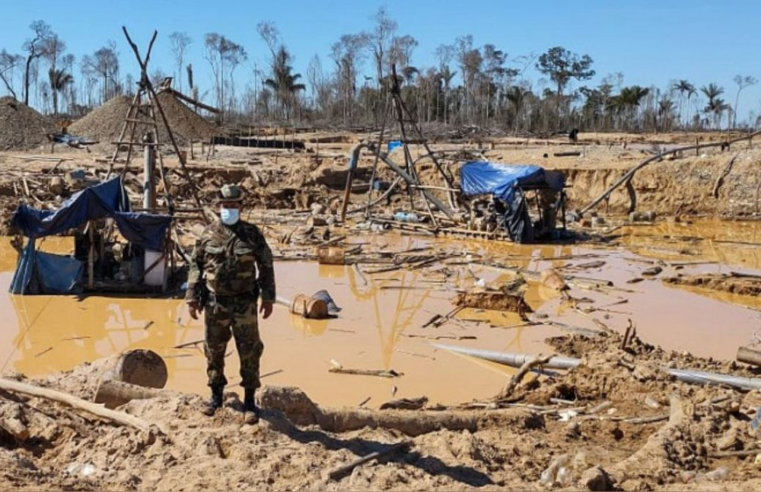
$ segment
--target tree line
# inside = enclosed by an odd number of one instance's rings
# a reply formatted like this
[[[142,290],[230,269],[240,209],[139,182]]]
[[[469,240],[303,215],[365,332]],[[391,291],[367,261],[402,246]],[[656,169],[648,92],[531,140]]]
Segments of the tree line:
[[[733,102],[729,90],[714,83],[698,86],[685,79],[675,80],[666,87],[625,85],[623,73],[608,74],[595,85],[588,83],[597,75],[591,55],[575,53],[562,47],[552,47],[543,53],[511,57],[492,43],[477,47],[471,35],[457,37],[453,43],[437,47],[433,66],[418,66],[413,58],[419,42],[410,34],[402,34],[384,7],[372,17],[372,29],[340,36],[325,57],[313,55],[305,76],[293,70],[293,56],[274,23],[262,22],[255,27],[268,52],[266,65],[248,64],[247,49],[221,33],[210,32],[197,41],[182,31],[168,35],[173,67],[166,67],[173,78],[175,87],[196,99],[218,106],[228,122],[248,124],[281,124],[347,128],[380,126],[387,113],[393,66],[404,100],[415,118],[422,124],[491,127],[518,133],[548,133],[576,128],[586,131],[628,131],[715,130],[757,126],[761,119],[754,110],[745,121],[737,117],[743,90],[757,83],[755,76],[736,75]],[[137,79],[121,70],[117,45],[114,41],[78,58],[67,52],[66,43],[42,20],[30,24],[30,33],[17,52],[5,48],[0,51],[0,85],[10,95],[47,113],[79,116],[117,95],[135,93]],[[198,45],[212,76],[207,88],[199,86],[188,54]],[[168,76],[160,67],[153,68],[150,77],[156,84]],[[242,70],[246,83],[238,88],[235,73]],[[531,68],[541,75],[536,81],[528,77]]]

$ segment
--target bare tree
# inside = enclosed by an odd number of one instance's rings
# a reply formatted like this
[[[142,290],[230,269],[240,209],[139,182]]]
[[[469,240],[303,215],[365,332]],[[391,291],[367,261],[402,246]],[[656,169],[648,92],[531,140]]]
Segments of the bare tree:
[[[458,62],[460,66],[464,84],[464,96],[465,118],[472,120],[473,116],[473,102],[475,95],[478,79],[481,75],[483,58],[479,50],[473,47],[473,39],[472,35],[457,37],[456,44],[456,49]]]
[[[68,91],[64,91],[64,99],[67,105],[68,111],[70,114],[76,102],[76,86],[73,82],[67,85]],[[73,77],[76,58],[73,54],[65,54],[62,59],[62,63],[65,71]]]
[[[98,76],[94,68],[95,64],[94,58],[90,55],[84,55],[80,62],[80,79],[84,98],[83,102],[85,106],[90,107],[94,106],[93,93],[98,80]]]
[[[192,39],[184,32],[173,32],[169,37],[172,54],[174,58],[176,67],[175,78],[178,84],[179,91],[182,91],[182,72],[185,58],[188,48],[192,42]]]
[[[737,115],[738,111],[740,94],[742,90],[750,86],[755,85],[758,81],[754,76],[748,76],[736,75],[733,80],[738,85],[738,89],[736,95],[736,100],[734,108],[734,113],[732,125],[732,128],[736,128],[737,124]]]
[[[0,77],[10,95],[17,100],[17,95],[14,89],[14,83],[15,69],[21,66],[23,62],[23,57],[20,55],[12,54],[3,49],[0,53]]]
[[[159,66],[153,69],[150,75],[150,79],[151,83],[154,87],[159,87],[164,80],[167,76]]]
[[[448,115],[449,117],[449,94],[451,83],[457,73],[451,70],[450,64],[454,56],[455,50],[454,45],[440,45],[436,50],[436,56],[439,65],[438,69],[441,76],[441,80],[443,84],[443,116],[445,125],[449,122]]]
[[[57,34],[50,32],[49,36],[43,41],[42,46],[43,57],[48,61],[49,67],[54,70],[58,69],[59,61],[62,58],[63,54],[66,50],[66,43],[62,40],[61,40]]]
[[[396,64],[401,69],[411,66],[412,62],[412,55],[414,50],[419,44],[417,40],[411,35],[406,35],[393,38],[389,49],[388,58],[389,68],[391,64]]]
[[[268,21],[264,21],[257,24],[257,31],[260,36],[267,46],[272,56],[274,57],[280,43],[280,34],[274,23]]]
[[[341,103],[342,115],[345,125],[353,113],[353,103],[356,93],[356,79],[363,60],[363,49],[367,44],[367,34],[345,34],[338,41],[331,46],[331,57],[336,65],[336,81],[338,88],[338,92]]]
[[[380,87],[384,77],[384,66],[387,61],[386,57],[390,46],[391,41],[398,26],[396,22],[389,17],[385,7],[381,7],[374,16],[375,25],[371,34],[366,37],[375,62],[378,86]]]
[[[45,45],[46,41],[51,35],[51,31],[50,26],[43,21],[39,20],[31,23],[30,28],[33,32],[33,36],[24,43],[23,48],[26,53],[26,59],[24,79],[24,104],[29,105],[29,88],[31,84],[31,76],[32,65],[35,60],[45,55]]]
[[[94,73],[101,82],[100,104],[105,102],[121,92],[121,88],[119,82],[119,60],[115,44],[112,40],[108,45],[100,48],[94,52],[92,56],[87,56],[83,57],[82,62],[85,77],[90,78]]]
[[[206,51],[205,56],[210,65],[214,78],[217,105],[222,111],[232,106],[229,101],[230,93],[234,94],[234,82],[233,75],[234,71],[241,63],[247,59],[247,53],[243,47],[222,35],[215,33],[207,33],[205,37],[205,43]]]

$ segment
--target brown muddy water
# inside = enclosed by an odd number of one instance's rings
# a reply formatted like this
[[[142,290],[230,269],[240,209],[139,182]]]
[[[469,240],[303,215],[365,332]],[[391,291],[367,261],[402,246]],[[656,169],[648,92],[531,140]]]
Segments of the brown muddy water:
[[[556,294],[531,283],[526,298],[536,312],[570,325],[597,328],[593,318],[621,332],[631,318],[643,340],[667,348],[722,359],[733,358],[738,346],[750,343],[761,324],[761,302],[754,298],[667,287],[658,278],[683,273],[743,271],[761,273],[761,247],[751,244],[761,241],[761,226],[754,223],[705,221],[692,224],[662,224],[621,229],[620,247],[519,246],[502,243],[424,240],[392,235],[371,238],[400,250],[423,245],[462,248],[464,264],[448,266],[449,277],[437,272],[403,271],[359,275],[352,266],[326,266],[311,262],[280,262],[275,265],[279,293],[287,297],[327,289],[343,310],[337,319],[323,321],[303,320],[277,305],[271,319],[259,321],[265,348],[262,365],[263,384],[298,385],[320,404],[354,406],[371,397],[366,407],[375,407],[392,398],[428,396],[431,402],[449,404],[494,396],[506,382],[510,369],[433,349],[431,337],[442,343],[513,352],[548,353],[544,338],[562,333],[552,326],[522,326],[516,314],[466,309],[440,328],[421,328],[433,315],[450,312],[455,289],[473,286],[474,275],[494,284],[512,278],[476,264],[478,254],[533,271],[605,261],[601,267],[572,273],[579,276],[613,281],[618,290],[606,294],[572,288],[572,296],[591,298],[600,310],[589,314],[567,308]],[[81,299],[65,296],[14,296],[7,293],[17,258],[6,237],[0,243],[0,372],[14,370],[36,377],[128,349],[149,348],[164,356],[170,371],[169,388],[205,394],[205,362],[200,343],[180,350],[172,347],[203,339],[202,322],[191,320],[181,300],[89,296]],[[332,360],[353,369],[392,369],[404,375],[394,379],[328,373]],[[670,264],[659,277],[634,284],[625,283],[660,258]],[[237,354],[230,343],[227,372],[233,390],[239,381]],[[71,242],[65,237],[45,240],[45,250],[62,252],[70,250]]]

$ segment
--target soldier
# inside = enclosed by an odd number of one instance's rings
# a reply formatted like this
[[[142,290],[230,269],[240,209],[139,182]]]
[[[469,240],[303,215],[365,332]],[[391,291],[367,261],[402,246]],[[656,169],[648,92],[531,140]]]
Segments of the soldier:
[[[245,389],[244,403],[245,421],[253,425],[258,422],[259,412],[254,403],[254,392],[260,386],[259,365],[263,347],[258,328],[257,313],[257,298],[261,295],[260,311],[264,320],[270,316],[275,298],[275,280],[271,251],[259,229],[255,225],[239,220],[243,194],[236,185],[226,185],[221,188],[217,202],[220,208],[220,219],[207,227],[195,246],[190,266],[186,298],[191,318],[198,319],[199,312],[204,311],[205,335],[204,349],[207,360],[208,385],[211,389],[211,397],[204,413],[210,417],[222,406],[224,385],[228,384],[224,374],[225,354],[228,341],[234,336],[240,362],[241,386]]]

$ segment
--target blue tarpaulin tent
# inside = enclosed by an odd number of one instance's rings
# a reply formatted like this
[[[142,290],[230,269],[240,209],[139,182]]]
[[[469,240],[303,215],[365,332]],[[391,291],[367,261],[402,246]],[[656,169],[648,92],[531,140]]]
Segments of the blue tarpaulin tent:
[[[149,250],[159,251],[163,249],[166,232],[172,220],[172,216],[130,212],[120,178],[115,178],[73,194],[58,210],[39,210],[21,204],[11,223],[30,239],[19,261],[10,289],[13,294],[57,294],[72,293],[77,290],[82,272],[82,262],[70,257],[40,252],[35,249],[35,239],[62,233],[81,226],[89,221],[110,217],[114,219],[122,235],[130,242]]]
[[[543,168],[533,165],[518,165],[500,164],[483,161],[472,161],[463,165],[460,170],[461,190],[465,196],[490,195],[504,204],[504,211],[503,215],[504,227],[513,241],[522,243],[534,241],[534,233],[524,194],[515,192],[526,188],[543,189],[550,189],[557,192],[562,192],[564,185],[564,180],[562,175],[558,173],[546,172]]]
[[[463,165],[460,172],[462,192],[468,196],[487,194],[492,195],[507,203],[511,203],[516,189],[522,186],[548,186],[557,191],[561,191],[564,183],[553,175],[547,174],[543,168],[533,165],[517,165],[499,164],[483,161],[472,161]]]

